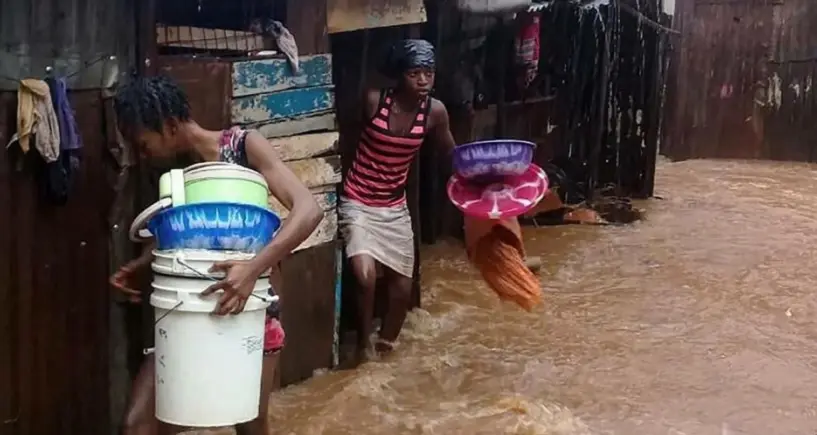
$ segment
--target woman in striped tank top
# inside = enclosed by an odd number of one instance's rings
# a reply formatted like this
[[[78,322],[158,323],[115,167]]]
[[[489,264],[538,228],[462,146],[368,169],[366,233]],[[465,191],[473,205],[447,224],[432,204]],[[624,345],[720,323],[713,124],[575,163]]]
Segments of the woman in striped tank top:
[[[388,309],[373,349],[380,354],[390,351],[402,328],[410,302],[414,261],[414,239],[405,193],[409,169],[422,144],[429,138],[448,153],[456,146],[449,127],[449,118],[444,104],[429,95],[434,85],[435,65],[433,45],[423,40],[404,40],[393,46],[383,72],[398,82],[395,88],[367,92],[364,103],[364,123],[353,162],[346,170],[339,209],[341,230],[352,269],[358,283],[358,362],[365,360],[370,352],[377,270],[381,268],[389,293]]]

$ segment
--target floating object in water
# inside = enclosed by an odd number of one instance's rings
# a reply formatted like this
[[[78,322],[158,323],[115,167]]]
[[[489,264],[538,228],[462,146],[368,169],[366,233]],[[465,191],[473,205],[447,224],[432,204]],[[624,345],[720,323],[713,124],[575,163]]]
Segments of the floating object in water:
[[[483,278],[489,286],[498,296],[502,300],[514,302],[529,312],[541,302],[541,290],[539,281],[536,275],[531,271],[526,263],[520,227],[516,219],[501,221],[484,221],[466,217],[465,225],[466,241],[469,258],[480,271]]]
[[[538,273],[541,269],[543,265],[543,261],[542,261],[541,257],[534,256],[532,257],[525,257],[524,263],[529,270],[534,273]]]
[[[548,189],[548,180],[544,171],[535,164],[531,164],[523,175],[519,176],[505,177],[499,181],[486,185],[467,181],[455,174],[450,179],[447,186],[447,191],[449,198],[455,206],[468,216],[481,219],[505,219],[519,216],[532,209],[544,196]]]
[[[455,172],[459,177],[470,180],[483,180],[483,182],[493,181],[506,176],[520,176],[525,174],[531,164],[536,145],[532,142],[507,139],[481,141],[460,145],[455,148],[453,154],[453,164]]]

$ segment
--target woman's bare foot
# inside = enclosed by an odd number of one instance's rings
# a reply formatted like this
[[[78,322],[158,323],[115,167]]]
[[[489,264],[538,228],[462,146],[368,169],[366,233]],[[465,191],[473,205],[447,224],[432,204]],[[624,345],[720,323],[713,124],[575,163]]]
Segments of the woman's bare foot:
[[[387,355],[393,351],[394,347],[393,343],[383,339],[378,339],[375,345],[374,349],[379,357],[382,357]]]

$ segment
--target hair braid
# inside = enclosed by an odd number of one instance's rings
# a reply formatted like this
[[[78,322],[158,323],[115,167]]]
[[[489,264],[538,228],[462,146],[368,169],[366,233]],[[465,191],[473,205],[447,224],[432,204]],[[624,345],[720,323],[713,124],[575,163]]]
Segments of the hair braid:
[[[190,120],[190,106],[186,95],[182,89],[168,77],[161,76],[153,77],[137,77],[118,89],[114,102],[114,107],[119,128],[125,134],[132,134],[141,129],[148,129],[157,132],[161,132],[166,121],[173,120],[184,122]]]

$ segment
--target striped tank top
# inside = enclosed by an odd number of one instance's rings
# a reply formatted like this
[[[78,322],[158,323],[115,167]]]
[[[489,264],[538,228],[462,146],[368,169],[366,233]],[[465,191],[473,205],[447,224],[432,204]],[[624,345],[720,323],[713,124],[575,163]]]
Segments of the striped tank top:
[[[346,175],[343,188],[344,194],[349,198],[373,207],[391,207],[405,202],[405,189],[411,163],[419,150],[426,134],[431,102],[430,96],[423,102],[413,120],[408,135],[399,135],[390,131],[389,120],[393,102],[392,90],[382,91],[378,107],[374,116],[363,129],[354,160]]]

